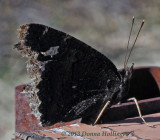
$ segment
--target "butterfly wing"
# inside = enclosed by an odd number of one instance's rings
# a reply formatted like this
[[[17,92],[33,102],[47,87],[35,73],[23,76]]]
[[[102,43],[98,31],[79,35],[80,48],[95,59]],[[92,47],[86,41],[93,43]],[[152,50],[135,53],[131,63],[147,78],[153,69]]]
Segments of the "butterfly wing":
[[[40,119],[43,125],[50,125],[60,121],[70,121],[82,117],[82,119],[93,114],[99,110],[102,104],[104,104],[104,98],[111,99],[113,94],[115,90],[116,85],[120,83],[121,77],[116,68],[114,64],[105,56],[89,46],[75,38],[67,34],[49,27],[43,25],[35,24],[28,24],[20,27],[19,32],[19,37],[21,41],[14,47],[22,53],[20,54],[25,54],[29,59],[28,65],[28,69],[31,77],[37,79],[28,87],[32,93],[33,92],[33,96],[37,96],[39,101],[36,106],[36,103],[32,103],[34,109],[38,106],[37,110],[41,113]],[[33,99],[31,98],[30,102],[32,102]],[[35,86],[33,89],[33,85]]]

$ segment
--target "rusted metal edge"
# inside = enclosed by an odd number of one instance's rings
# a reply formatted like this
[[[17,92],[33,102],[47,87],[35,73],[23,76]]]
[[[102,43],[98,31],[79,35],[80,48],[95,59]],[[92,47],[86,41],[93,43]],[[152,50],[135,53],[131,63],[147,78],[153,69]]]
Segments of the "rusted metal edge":
[[[122,120],[127,118],[139,116],[137,108],[135,103],[133,102],[126,102],[128,103],[124,103],[117,105],[113,105],[111,108],[106,110],[102,116],[102,117],[99,122],[100,123],[108,123],[114,121]],[[160,97],[156,97],[156,98],[147,99],[138,101],[138,103],[140,107],[142,114],[143,115],[156,113],[160,112]]]

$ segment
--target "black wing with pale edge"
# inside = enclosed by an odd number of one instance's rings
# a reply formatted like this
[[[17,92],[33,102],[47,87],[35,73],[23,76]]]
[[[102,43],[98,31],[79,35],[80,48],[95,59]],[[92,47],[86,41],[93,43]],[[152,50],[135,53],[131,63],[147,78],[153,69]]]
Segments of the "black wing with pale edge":
[[[120,83],[121,79],[120,75],[117,70],[114,64],[105,56],[89,46],[75,38],[67,34],[62,32],[43,25],[35,24],[28,24],[26,29],[25,45],[30,47],[32,51],[39,53],[38,61],[45,62],[44,70],[41,74],[41,80],[37,86],[38,90],[39,88],[38,96],[41,102],[39,109],[41,116],[41,121],[43,125],[50,125],[60,121],[70,121],[82,117],[82,119],[98,112],[102,104],[104,104],[104,98],[106,95],[108,99],[112,98],[112,95],[115,91],[115,86]]]

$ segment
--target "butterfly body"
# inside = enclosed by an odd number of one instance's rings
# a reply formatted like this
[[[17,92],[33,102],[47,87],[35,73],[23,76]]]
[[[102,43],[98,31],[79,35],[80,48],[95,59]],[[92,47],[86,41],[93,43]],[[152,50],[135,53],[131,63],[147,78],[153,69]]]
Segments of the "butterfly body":
[[[120,73],[112,62],[105,56],[91,47],[82,42],[75,38],[67,34],[62,32],[43,25],[35,24],[27,24],[20,27],[19,34],[20,42],[14,46],[20,53],[28,57],[28,70],[30,74],[31,78],[34,78],[33,82],[28,85],[27,92],[31,92],[32,96],[29,97],[29,101],[34,111],[40,113],[40,120],[44,126],[47,125],[51,125],[61,121],[70,121],[75,119],[82,118],[83,122],[90,119],[91,123],[93,120],[89,118],[96,118],[97,114],[101,109],[107,101],[111,101],[110,106],[117,103],[122,100],[128,93],[131,75],[132,75],[133,67],[127,69]]]

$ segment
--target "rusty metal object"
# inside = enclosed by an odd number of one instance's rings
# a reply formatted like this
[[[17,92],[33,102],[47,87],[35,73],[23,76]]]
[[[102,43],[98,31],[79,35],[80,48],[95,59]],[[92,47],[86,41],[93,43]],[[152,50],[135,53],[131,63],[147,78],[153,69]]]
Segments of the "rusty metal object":
[[[139,104],[143,115],[145,114],[149,114],[159,112],[160,108],[160,91],[159,93],[160,87],[160,68],[158,67],[141,67],[139,68],[135,68],[135,70],[131,84],[132,94],[129,95],[137,97],[139,100],[140,98]],[[15,100],[16,100],[15,110],[16,116],[16,132],[26,132],[38,130],[42,130],[46,129],[55,128],[66,125],[72,124],[78,122],[78,120],[76,121],[71,122],[67,123],[58,123],[50,127],[42,127],[39,122],[35,116],[31,114],[31,111],[29,105],[25,96],[25,94],[19,92],[23,91],[24,85],[17,87],[16,88]],[[130,117],[138,116],[137,108],[136,107],[135,103],[131,102],[127,103],[123,103],[119,105],[115,105],[110,108],[110,109],[106,110],[102,116],[101,120],[98,122],[105,123],[111,121],[121,120]],[[140,96],[139,97],[139,93],[142,93],[142,96]],[[136,84],[133,82],[138,81]],[[153,91],[155,93],[153,93],[149,91]],[[144,99],[142,97],[146,100],[141,100]]]
[[[15,100],[16,104],[15,107],[16,123],[16,129],[15,127],[16,132],[20,132],[31,131],[38,129],[42,129],[41,128],[38,124],[39,123],[34,115],[30,114],[31,112],[29,105],[26,99],[25,94],[19,92],[22,92],[24,87],[26,86],[24,85],[23,85],[21,86],[16,87]]]
[[[70,140],[80,140],[84,139],[91,140],[107,140],[105,139],[113,140],[118,139],[129,140],[148,139],[156,139],[160,138],[160,132],[159,134],[160,124],[160,113],[156,113],[158,114],[151,114],[143,117],[150,123],[150,124],[155,126],[155,128],[152,128],[140,123],[142,119],[138,118],[132,118],[121,121],[113,122],[115,123],[96,125],[97,126],[88,125],[80,123],[72,125],[65,126],[57,128],[52,128],[43,130],[28,132],[21,133],[17,133],[15,134],[20,140],[24,140],[26,139],[30,140],[34,140],[38,137],[38,140],[55,140],[59,139]]]

